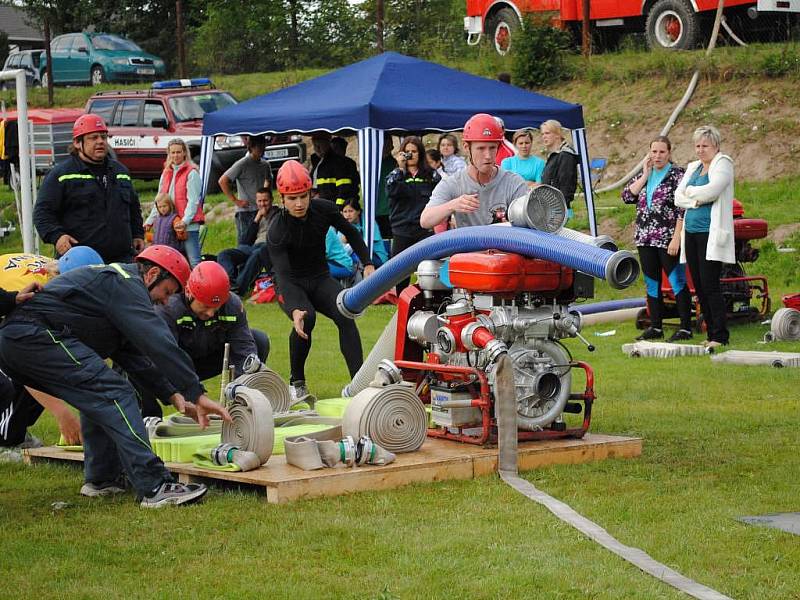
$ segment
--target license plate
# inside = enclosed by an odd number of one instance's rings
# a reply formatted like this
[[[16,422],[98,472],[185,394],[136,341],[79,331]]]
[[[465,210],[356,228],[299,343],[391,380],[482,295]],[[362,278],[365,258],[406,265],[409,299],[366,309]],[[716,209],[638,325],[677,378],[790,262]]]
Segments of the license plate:
[[[289,156],[289,148],[281,148],[283,149],[266,150],[264,154],[266,159],[271,159],[284,158]]]
[[[154,75],[155,73],[155,69],[153,68],[137,68],[135,73],[142,75]]]

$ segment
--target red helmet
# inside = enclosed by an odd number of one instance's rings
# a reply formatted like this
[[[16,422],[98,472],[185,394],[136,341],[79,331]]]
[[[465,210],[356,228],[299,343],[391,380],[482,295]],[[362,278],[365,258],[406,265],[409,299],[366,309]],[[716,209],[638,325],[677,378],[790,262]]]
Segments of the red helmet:
[[[462,139],[466,142],[478,142],[482,141],[499,142],[503,142],[503,128],[498,122],[496,118],[488,114],[483,113],[479,113],[472,116],[466,123],[464,127]]]
[[[202,261],[192,271],[186,285],[186,290],[193,298],[206,305],[215,308],[222,306],[228,300],[230,293],[230,285],[229,278],[224,268],[216,262],[210,261]]]
[[[301,194],[310,190],[312,186],[312,182],[307,170],[302,164],[295,160],[287,160],[280,168],[277,174],[276,180],[277,188],[279,193],[288,195]]]
[[[139,261],[146,260],[160,267],[169,273],[179,284],[183,289],[186,285],[190,275],[190,267],[185,257],[177,250],[171,247],[164,245],[153,245],[144,249],[141,253],[136,256],[135,260]]]
[[[101,132],[107,133],[108,129],[104,121],[100,116],[89,113],[81,116],[76,120],[73,126],[73,139],[77,138],[90,133]]]

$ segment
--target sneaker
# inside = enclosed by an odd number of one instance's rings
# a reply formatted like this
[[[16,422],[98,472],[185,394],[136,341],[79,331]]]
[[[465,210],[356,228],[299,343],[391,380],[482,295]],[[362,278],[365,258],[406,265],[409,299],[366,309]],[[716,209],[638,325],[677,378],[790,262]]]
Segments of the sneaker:
[[[34,436],[29,432],[26,432],[25,437],[22,443],[17,446],[21,449],[32,449],[44,447],[44,443],[38,438]]]
[[[115,480],[102,482],[88,482],[84,483],[80,490],[80,495],[88,497],[98,497],[115,495],[125,493],[127,490],[126,482],[121,476]]]
[[[207,493],[207,487],[203,484],[184,484],[173,482],[164,482],[152,492],[141,499],[140,506],[147,508],[158,508],[169,505],[178,505],[194,503],[202,498]]]
[[[693,338],[693,334],[689,330],[683,329],[679,329],[667,340],[670,342],[684,341],[689,340]]]
[[[649,327],[644,330],[642,334],[635,339],[639,341],[657,339],[663,339],[663,330],[659,328]]]
[[[727,345],[727,342],[721,342],[713,340],[708,340],[704,342],[703,341],[703,345],[709,353],[713,353],[716,349],[722,346]]]
[[[293,401],[297,402],[302,400],[309,395],[308,389],[304,380],[299,380],[294,382],[290,386],[290,393]]]

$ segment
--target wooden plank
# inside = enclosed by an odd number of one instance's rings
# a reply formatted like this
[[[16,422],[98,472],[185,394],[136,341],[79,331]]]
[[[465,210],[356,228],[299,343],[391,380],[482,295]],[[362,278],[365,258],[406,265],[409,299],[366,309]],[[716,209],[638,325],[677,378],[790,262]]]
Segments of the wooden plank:
[[[341,495],[360,491],[392,489],[413,483],[430,482],[458,479],[469,479],[494,473],[497,467],[497,449],[481,447],[438,439],[428,439],[418,452],[399,455],[394,463],[384,466],[368,466],[355,469],[341,465],[336,468],[306,471],[287,464],[284,455],[272,456],[267,465],[249,472],[232,472],[203,469],[189,463],[166,463],[167,467],[184,483],[195,482],[211,483],[222,481],[249,485],[264,489],[268,503],[282,503],[304,498]],[[582,439],[547,440],[521,443],[519,447],[519,470],[528,470],[555,464],[575,464],[611,458],[631,458],[641,455],[642,439],[598,434],[588,434]],[[81,461],[84,456],[79,452],[67,452],[55,446],[25,451],[25,460],[32,463],[50,460]]]
[[[520,443],[518,449],[518,469],[524,471],[559,464],[579,464],[612,458],[633,458],[641,455],[642,447],[642,438],[628,438],[596,434],[588,434],[581,439],[544,440]],[[474,477],[489,475],[497,471],[497,450],[493,450],[474,458]]]

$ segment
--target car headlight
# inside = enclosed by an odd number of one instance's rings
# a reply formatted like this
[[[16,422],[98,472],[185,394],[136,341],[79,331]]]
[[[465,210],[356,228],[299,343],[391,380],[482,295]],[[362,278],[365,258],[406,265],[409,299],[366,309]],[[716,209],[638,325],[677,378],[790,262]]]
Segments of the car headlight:
[[[221,135],[215,137],[215,149],[219,150],[244,147],[245,146],[244,139],[240,136],[225,136]]]
[[[154,66],[158,68],[162,68],[165,66],[165,62],[163,60],[159,59],[155,59],[154,62]]]
[[[128,63],[128,59],[127,58],[117,57],[118,58],[113,58],[112,61],[115,64],[120,65],[124,65]]]

